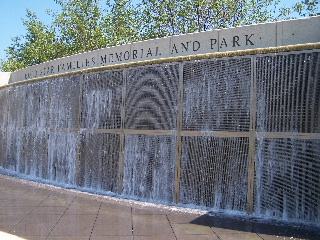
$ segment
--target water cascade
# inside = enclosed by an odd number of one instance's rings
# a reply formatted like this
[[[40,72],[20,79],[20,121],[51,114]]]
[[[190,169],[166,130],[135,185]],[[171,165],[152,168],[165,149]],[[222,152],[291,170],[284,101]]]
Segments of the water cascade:
[[[320,219],[320,60],[320,49],[297,50],[293,48],[273,53],[232,52],[228,55],[205,56],[147,63],[136,65],[120,65],[114,68],[103,67],[87,71],[79,71],[15,83],[0,88],[0,167],[39,179],[43,179],[53,183],[147,201],[198,207],[218,210],[239,212],[268,217],[318,223]]]

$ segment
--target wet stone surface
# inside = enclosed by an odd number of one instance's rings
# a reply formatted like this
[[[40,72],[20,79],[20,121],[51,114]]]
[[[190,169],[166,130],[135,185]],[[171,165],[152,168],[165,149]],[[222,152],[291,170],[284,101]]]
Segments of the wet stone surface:
[[[319,227],[315,226],[268,220],[244,216],[237,216],[224,213],[209,212],[193,209],[152,204],[85,193],[19,179],[0,174],[0,240],[10,239],[47,240],[67,239],[72,240],[100,240],[104,239],[131,240],[157,239],[174,240],[202,239],[221,240],[238,239],[263,240],[288,239],[320,239]]]

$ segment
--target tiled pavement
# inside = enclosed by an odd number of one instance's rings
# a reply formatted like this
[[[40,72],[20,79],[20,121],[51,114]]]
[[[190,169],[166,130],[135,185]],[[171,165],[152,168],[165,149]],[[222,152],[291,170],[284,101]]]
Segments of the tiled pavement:
[[[160,239],[169,240],[199,240],[203,239],[218,240],[252,240],[299,239],[296,237],[302,237],[306,239],[315,239],[320,235],[283,227],[279,228],[264,224],[257,224],[219,216],[210,216],[201,211],[152,204],[148,204],[85,193],[65,189],[0,175],[0,240],[20,240],[24,239],[31,240],[143,240],[151,239],[156,240]]]

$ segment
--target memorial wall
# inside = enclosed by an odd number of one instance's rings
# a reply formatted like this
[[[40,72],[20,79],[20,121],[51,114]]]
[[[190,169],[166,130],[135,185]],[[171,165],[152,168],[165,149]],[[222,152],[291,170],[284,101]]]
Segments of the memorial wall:
[[[196,207],[222,211],[240,212],[259,216],[317,223],[320,221],[320,58],[320,16],[302,19],[216,30],[152,40],[97,50],[55,60],[20,70],[11,74],[9,84],[0,88],[0,166],[5,169],[56,184],[146,201]]]

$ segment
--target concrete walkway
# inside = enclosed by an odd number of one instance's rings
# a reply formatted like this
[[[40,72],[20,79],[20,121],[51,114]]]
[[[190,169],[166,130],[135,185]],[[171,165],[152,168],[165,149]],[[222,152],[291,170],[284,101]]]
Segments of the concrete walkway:
[[[302,230],[296,230],[296,228],[276,227],[266,224],[260,224],[219,216],[210,216],[201,211],[153,204],[149,204],[109,197],[102,196],[75,191],[19,179],[0,174],[0,240],[17,240],[21,239],[34,240],[135,240],[159,239],[170,240],[199,240],[203,239],[220,240],[237,240],[246,239],[250,240],[297,239],[315,239],[319,237],[315,232],[308,233]]]

